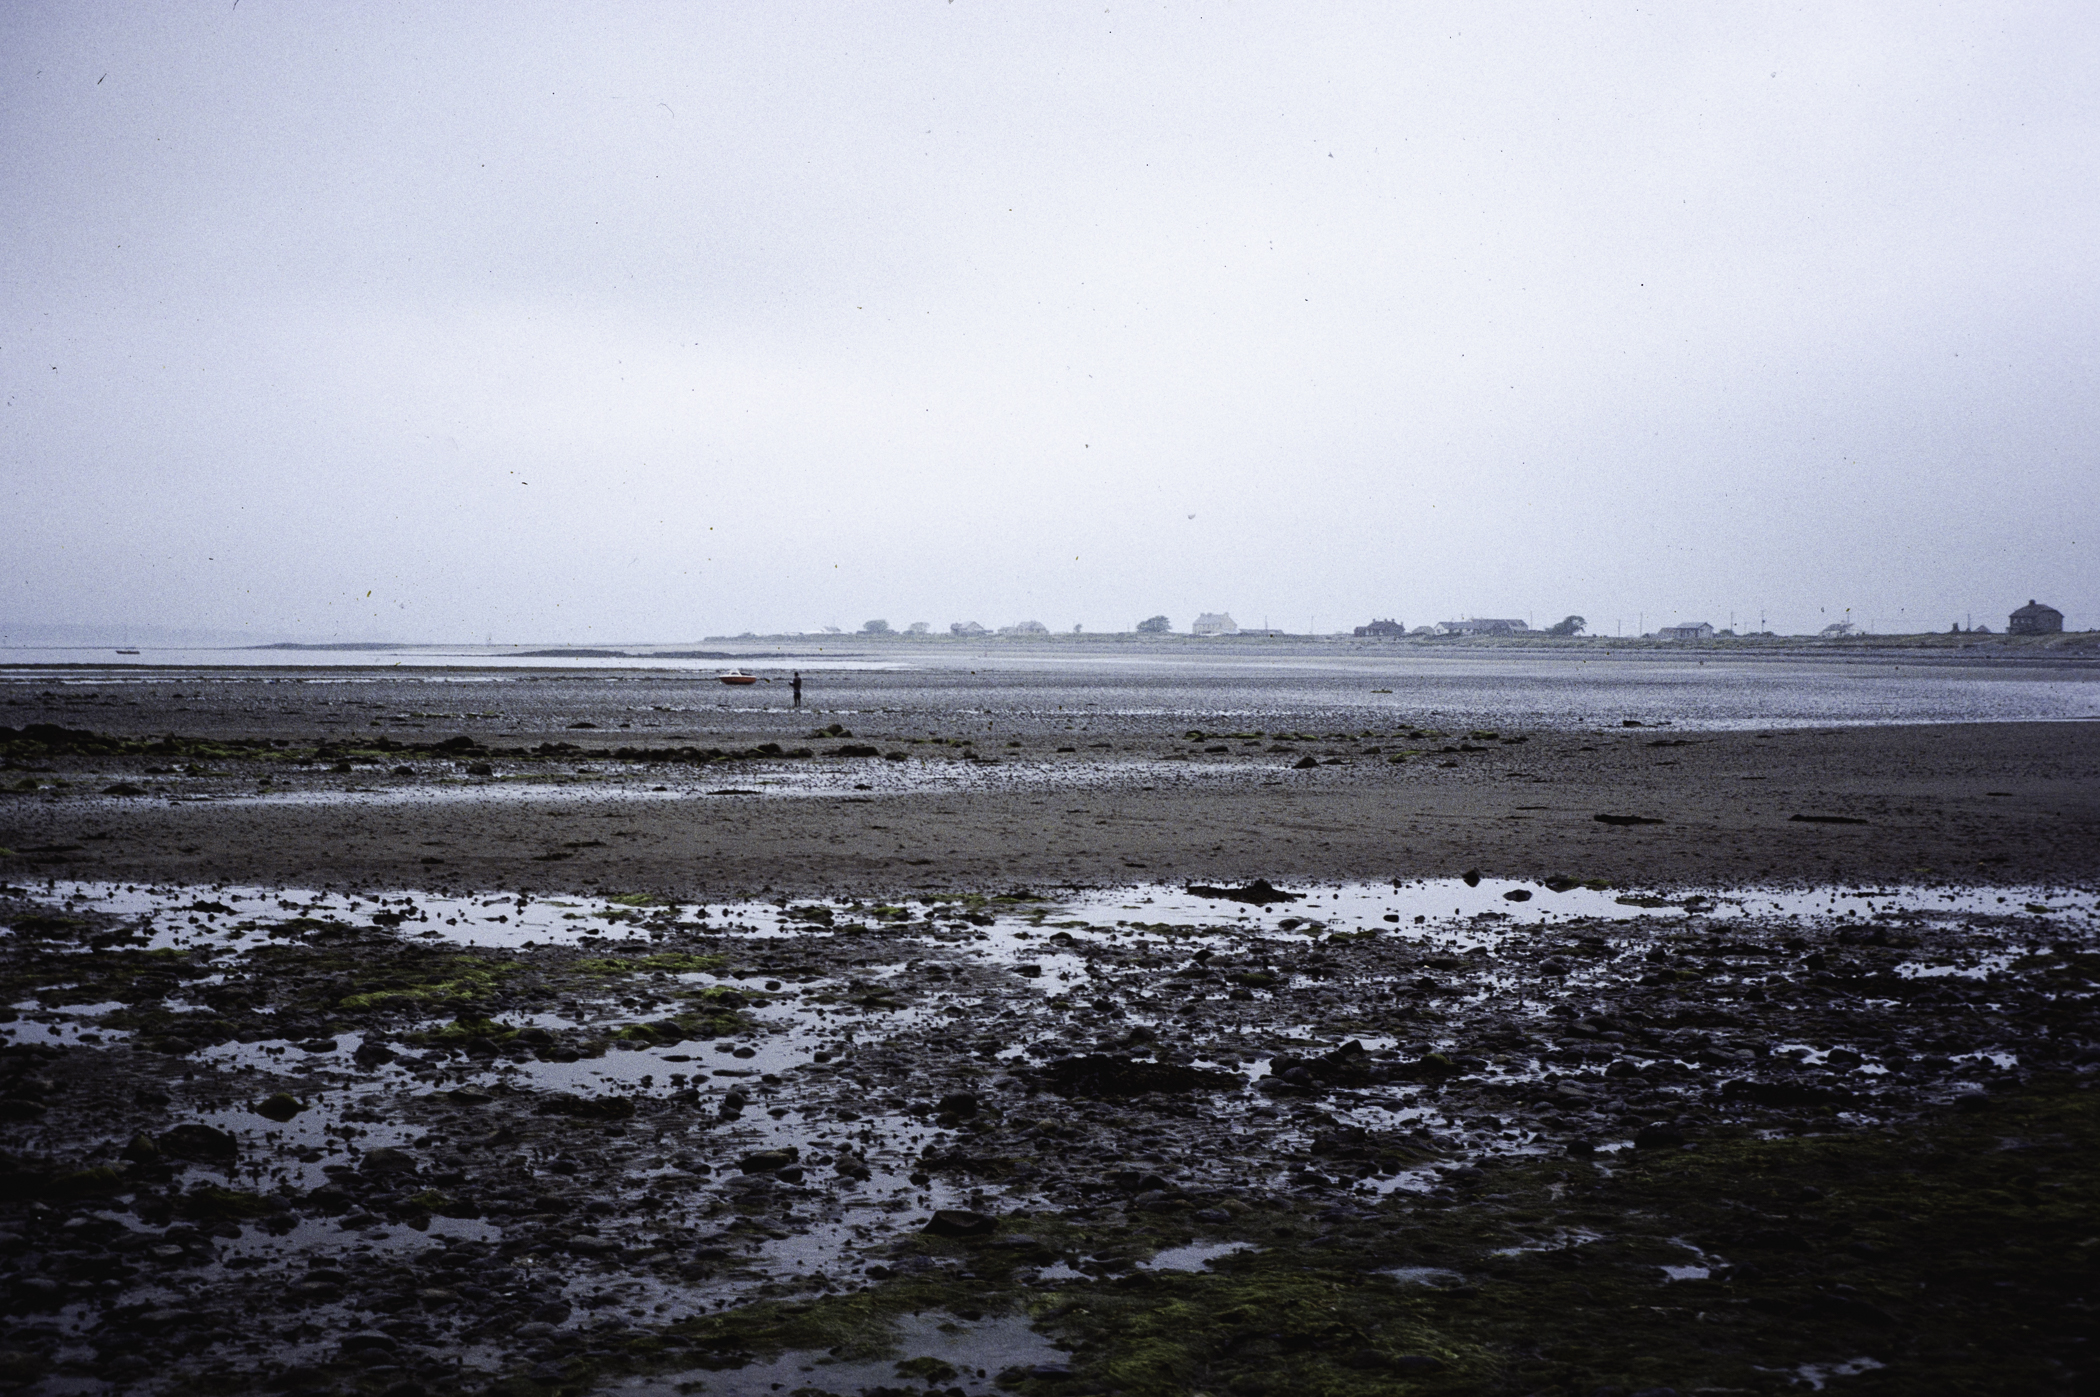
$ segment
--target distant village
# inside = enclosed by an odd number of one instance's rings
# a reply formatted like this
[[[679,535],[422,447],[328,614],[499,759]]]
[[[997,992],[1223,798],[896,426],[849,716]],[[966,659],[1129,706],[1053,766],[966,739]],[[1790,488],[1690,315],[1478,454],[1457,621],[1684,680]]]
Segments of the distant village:
[[[1572,614],[1546,627],[1534,628],[1527,619],[1470,617],[1408,627],[1395,618],[1373,619],[1350,630],[1290,632],[1282,629],[1243,627],[1227,612],[1202,612],[1182,632],[1164,613],[1148,617],[1124,632],[1086,632],[1081,625],[1059,632],[1035,619],[992,628],[973,620],[952,622],[939,632],[930,621],[913,621],[899,628],[882,619],[869,620],[851,634],[858,638],[935,639],[943,636],[966,639],[1094,634],[1098,635],[1321,639],[1346,638],[1404,640],[1492,637],[1570,639],[1579,637],[1604,638],[1584,617]],[[1777,638],[1775,631],[1764,630],[1740,632],[1701,621],[1663,626],[1637,633],[1640,639],[1674,642],[1743,638]],[[2064,630],[2064,616],[2060,610],[2032,599],[2009,613],[2002,633],[2027,636],[2057,634]],[[1871,633],[1849,618],[1828,624],[1809,638],[1838,639]],[[1985,636],[1994,633],[1989,625],[1966,625],[1956,622],[1945,634]],[[827,626],[801,634],[847,635],[842,627]],[[749,633],[709,638],[716,640],[761,638]]]

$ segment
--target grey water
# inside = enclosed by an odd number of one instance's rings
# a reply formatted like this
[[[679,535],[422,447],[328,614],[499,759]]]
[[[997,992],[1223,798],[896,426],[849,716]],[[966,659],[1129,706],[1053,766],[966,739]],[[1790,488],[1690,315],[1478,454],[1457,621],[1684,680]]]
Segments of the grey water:
[[[197,684],[214,704],[277,710],[288,704],[404,712],[422,720],[590,721],[631,741],[703,734],[710,722],[742,728],[882,720],[894,729],[942,732],[1100,723],[1140,736],[1177,735],[1190,726],[1270,730],[1281,724],[1356,731],[1412,726],[1582,730],[1633,722],[1691,730],[2100,719],[2100,661],[2044,656],[1979,658],[1950,653],[1756,655],[1736,652],[1466,650],[1306,641],[1272,646],[842,644],[745,647],[726,659],[532,657],[475,647],[380,654],[261,651],[149,652],[131,660],[79,651],[0,652],[0,687],[77,697],[87,689],[115,695]],[[715,675],[733,665],[761,678],[753,687],[725,688]],[[794,709],[788,679],[796,671],[805,679],[803,708]]]

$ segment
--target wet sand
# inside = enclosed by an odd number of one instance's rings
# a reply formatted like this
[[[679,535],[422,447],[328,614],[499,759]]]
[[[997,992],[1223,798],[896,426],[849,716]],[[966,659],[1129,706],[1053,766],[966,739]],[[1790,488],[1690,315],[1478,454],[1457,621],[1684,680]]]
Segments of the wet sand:
[[[444,740],[439,729],[380,753],[339,737],[318,764],[296,764],[328,737],[280,725],[289,749],[231,757],[59,756],[17,762],[41,788],[0,797],[0,842],[16,875],[412,888],[649,890],[689,899],[773,892],[862,894],[1255,877],[1336,880],[1448,876],[1469,868],[1508,878],[1570,877],[1656,887],[1853,881],[2084,882],[2100,870],[2100,723],[1980,724],[1709,733],[1643,729],[1276,741],[1279,723],[1258,739],[1164,737],[1095,719],[1083,747],[1064,733],[1000,737],[966,748],[863,725],[856,739],[803,739],[809,757],[755,755],[705,762],[614,759],[615,736],[558,729],[463,757],[405,748]],[[775,724],[706,738],[712,748],[736,753],[782,736]],[[852,745],[902,757],[831,755]],[[531,756],[551,740],[576,750]],[[1658,823],[1604,824],[1600,813]],[[122,781],[141,795],[99,795]]]

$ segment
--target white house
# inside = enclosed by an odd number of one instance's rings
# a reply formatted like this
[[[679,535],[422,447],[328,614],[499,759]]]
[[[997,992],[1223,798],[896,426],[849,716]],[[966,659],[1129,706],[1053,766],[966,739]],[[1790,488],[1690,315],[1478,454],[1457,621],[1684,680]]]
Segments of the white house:
[[[1230,615],[1225,613],[1203,613],[1192,623],[1191,634],[1199,636],[1237,635],[1240,628]]]

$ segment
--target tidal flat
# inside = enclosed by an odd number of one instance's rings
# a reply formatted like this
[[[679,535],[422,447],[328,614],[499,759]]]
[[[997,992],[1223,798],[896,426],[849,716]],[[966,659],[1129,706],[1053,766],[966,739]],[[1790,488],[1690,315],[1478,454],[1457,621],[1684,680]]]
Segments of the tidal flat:
[[[32,1393],[1305,1393],[2078,1392],[2088,1383],[2097,1215],[2093,725],[1957,723],[1729,731],[1620,721],[1521,728],[1331,705],[1230,716],[1073,714],[1015,703],[975,720],[874,709],[726,714],[637,737],[640,707],[570,677],[529,723],[380,701],[386,721],[340,722],[339,687],[261,691],[194,675],[133,714],[127,689],[9,690],[0,855],[0,1273],[10,1318],[0,1383]]]

